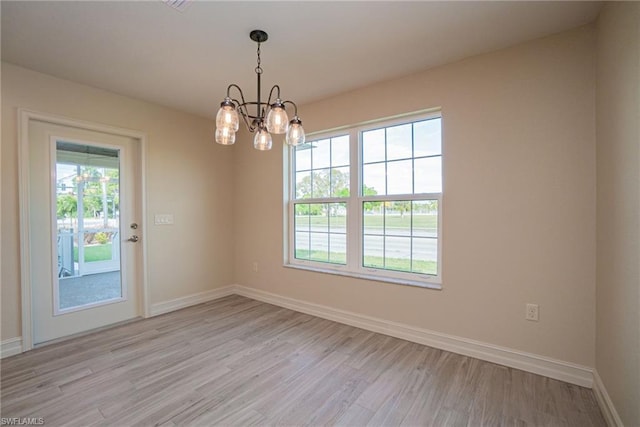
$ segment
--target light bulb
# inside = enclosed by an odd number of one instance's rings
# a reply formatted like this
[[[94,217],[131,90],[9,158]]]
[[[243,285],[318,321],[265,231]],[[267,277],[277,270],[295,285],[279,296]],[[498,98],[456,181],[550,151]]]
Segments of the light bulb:
[[[228,96],[221,104],[216,117],[216,124],[217,128],[221,128],[225,127],[230,128],[234,132],[238,131],[239,127],[239,118],[234,104]]]
[[[215,134],[215,140],[218,144],[225,145],[230,145],[235,144],[236,134],[231,128],[227,127],[217,127]]]
[[[286,132],[287,130],[289,120],[284,105],[280,99],[278,98],[270,107],[266,120],[266,125],[268,132],[275,134],[281,134]]]
[[[290,145],[295,146],[305,143],[305,133],[300,120],[296,115],[290,122],[285,138],[285,142]]]
[[[259,128],[256,132],[254,139],[254,148],[258,150],[264,151],[272,149],[272,138],[270,134],[267,130],[263,128]]]

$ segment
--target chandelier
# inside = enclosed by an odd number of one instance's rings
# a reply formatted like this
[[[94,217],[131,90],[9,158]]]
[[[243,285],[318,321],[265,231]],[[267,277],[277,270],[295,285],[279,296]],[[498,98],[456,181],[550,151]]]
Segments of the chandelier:
[[[216,126],[215,139],[217,143],[224,145],[234,144],[239,126],[239,113],[250,132],[255,133],[254,142],[254,148],[260,150],[270,150],[272,146],[272,134],[285,134],[285,143],[294,146],[305,142],[305,134],[297,110],[296,104],[290,100],[282,101],[280,94],[280,88],[277,84],[271,88],[267,102],[261,101],[261,76],[263,72],[261,67],[260,44],[268,40],[268,34],[261,30],[253,30],[250,34],[250,39],[257,43],[257,64],[255,71],[257,78],[257,101],[246,101],[242,90],[237,84],[230,84],[227,89],[227,94],[221,104],[216,117]],[[285,107],[289,103],[294,109],[294,118],[289,120]],[[232,88],[238,92],[239,98],[232,98],[231,93]],[[255,108],[255,115],[251,114],[249,110]]]

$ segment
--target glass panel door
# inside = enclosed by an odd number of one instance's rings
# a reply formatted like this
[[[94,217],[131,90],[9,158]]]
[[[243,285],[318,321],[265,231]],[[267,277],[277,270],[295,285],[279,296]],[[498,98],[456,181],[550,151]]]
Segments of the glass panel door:
[[[74,143],[62,141],[56,141],[55,181],[57,245],[57,286],[54,285],[54,310],[56,314],[122,300],[123,296],[121,275],[119,202],[120,196],[120,149]]]

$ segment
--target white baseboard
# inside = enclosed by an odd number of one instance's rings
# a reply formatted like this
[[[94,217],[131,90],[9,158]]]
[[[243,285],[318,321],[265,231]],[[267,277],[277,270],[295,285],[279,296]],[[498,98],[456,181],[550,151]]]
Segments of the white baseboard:
[[[11,356],[22,353],[22,337],[14,337],[16,338],[11,338],[0,342],[0,358],[10,357]]]
[[[570,383],[591,388],[593,384],[593,370],[588,367],[499,346],[394,322],[389,321],[299,300],[239,285],[235,285],[234,289],[236,294],[308,314],[345,324],[399,338],[440,349],[468,356],[560,380]]]
[[[235,293],[235,286],[226,286],[224,287],[190,295],[159,303],[153,304],[151,306],[150,315],[155,316],[209,301],[231,295]]]
[[[593,380],[594,378],[593,390],[597,401],[605,419],[609,427],[624,427],[622,420],[617,412],[611,399],[598,372],[594,368],[593,373]]]

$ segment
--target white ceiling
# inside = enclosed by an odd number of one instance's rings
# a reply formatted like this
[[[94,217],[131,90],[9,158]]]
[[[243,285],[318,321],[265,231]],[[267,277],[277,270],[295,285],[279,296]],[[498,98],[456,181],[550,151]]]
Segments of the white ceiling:
[[[23,2],[1,1],[2,60],[45,73],[208,117],[213,117],[229,83],[239,83],[248,99],[255,100],[256,44],[247,37],[251,29],[263,29],[269,33],[269,40],[262,45],[263,88],[279,83],[283,97],[301,104],[381,81],[401,76],[477,54],[497,49],[592,22],[601,8],[601,2],[562,1],[470,2],[348,2],[344,1],[324,2],[193,2],[181,13],[158,0],[142,2]]]

